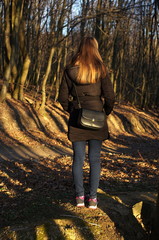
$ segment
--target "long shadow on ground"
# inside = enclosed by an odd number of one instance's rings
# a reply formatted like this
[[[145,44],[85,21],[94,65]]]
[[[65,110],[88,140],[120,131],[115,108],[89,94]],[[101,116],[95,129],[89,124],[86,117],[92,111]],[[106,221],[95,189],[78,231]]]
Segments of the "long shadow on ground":
[[[64,230],[63,232],[55,219],[63,219],[67,216],[72,216],[72,222],[78,229],[79,235],[86,239],[96,239],[91,229],[81,217],[80,219],[73,202],[74,194],[71,173],[71,166],[70,151],[63,149],[69,146],[62,139],[58,139],[62,146],[56,146],[33,134],[25,125],[20,116],[20,114],[12,104],[8,102],[8,106],[12,108],[13,114],[21,130],[24,131],[25,135],[36,141],[40,144],[46,144],[49,150],[53,149],[59,156],[43,157],[35,153],[29,148],[12,137],[3,129],[3,125],[1,125],[1,130],[5,136],[16,144],[22,147],[21,151],[16,150],[10,146],[0,141],[1,149],[0,169],[1,173],[0,178],[1,183],[0,204],[1,209],[0,224],[2,230],[0,234],[0,238],[5,240],[14,232],[16,239],[37,239],[38,230],[49,239],[65,239]],[[143,145],[141,148],[140,143],[144,144],[146,149],[150,143],[153,150],[158,151],[158,143],[148,138],[144,138],[144,143],[142,141],[136,142],[138,138],[135,134],[133,139],[127,136],[121,136],[111,139],[112,143],[119,145],[118,149],[108,148],[106,144],[103,145],[103,160],[107,162],[108,153],[114,154],[111,159],[109,155],[109,164],[102,165],[105,169],[114,172],[114,177],[116,173],[115,170],[123,171],[131,173],[130,169],[137,166],[138,162],[133,159],[140,157],[140,161],[144,160],[148,160],[153,167],[158,167],[157,162],[154,162],[156,152],[148,153],[145,149],[142,153]],[[99,196],[99,208],[110,217],[120,235],[126,240],[136,239],[137,240],[146,239],[148,235],[137,221],[128,206],[100,193]],[[53,137],[40,120],[37,115],[33,110],[28,114],[33,115],[34,121],[38,128],[49,138]],[[101,181],[103,192],[107,193],[106,189],[111,185],[118,186],[122,185],[122,180],[117,182],[113,181],[113,176]],[[72,225],[67,223],[63,228],[65,230],[71,229]],[[140,178],[136,181],[144,186],[145,183]],[[61,124],[55,119],[54,121],[61,130]],[[126,160],[125,155],[129,154],[132,159]],[[94,219],[98,219],[98,210],[96,215],[94,215]],[[66,123],[66,117],[62,116],[64,123]],[[144,168],[149,174],[151,170]],[[153,177],[157,175],[157,173],[152,172]],[[128,130],[132,131],[132,128],[128,126]],[[142,172],[142,168],[140,168],[138,173]],[[62,127],[63,133],[66,129]],[[65,154],[69,155],[65,159]],[[120,159],[118,154],[121,153]],[[133,145],[129,144],[133,141]],[[120,160],[124,160],[121,164]],[[70,203],[69,207],[66,206]],[[115,164],[117,161],[118,165]]]

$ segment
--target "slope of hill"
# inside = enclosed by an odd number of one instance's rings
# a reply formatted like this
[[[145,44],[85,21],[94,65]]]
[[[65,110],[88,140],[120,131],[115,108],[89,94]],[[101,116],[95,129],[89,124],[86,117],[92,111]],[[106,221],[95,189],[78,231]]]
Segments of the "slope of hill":
[[[16,235],[22,237],[18,239],[32,239],[33,232],[44,234],[45,238],[40,239],[50,239],[54,231],[54,239],[106,239],[110,240],[125,239],[147,239],[151,221],[151,211],[146,213],[146,218],[141,210],[147,203],[151,210],[156,198],[159,154],[159,123],[157,113],[151,112],[147,113],[127,105],[115,105],[113,113],[109,116],[108,121],[111,138],[103,143],[101,156],[102,166],[100,187],[98,192],[99,196],[99,209],[96,211],[88,211],[88,209],[76,209],[74,206],[74,192],[72,186],[71,168],[72,156],[72,151],[71,144],[67,138],[67,126],[68,114],[64,112],[59,103],[54,103],[47,105],[45,115],[39,114],[34,107],[30,98],[26,98],[26,102],[22,102],[9,99],[4,103],[0,104],[0,135],[1,181],[0,204],[2,208],[1,225],[3,228],[0,234],[1,239],[15,239],[7,236]],[[88,180],[88,172],[89,166],[87,158],[84,167],[85,179]],[[139,209],[137,216],[134,212],[132,207],[136,204]],[[30,238],[23,238],[29,233]],[[87,181],[85,183],[87,189]]]

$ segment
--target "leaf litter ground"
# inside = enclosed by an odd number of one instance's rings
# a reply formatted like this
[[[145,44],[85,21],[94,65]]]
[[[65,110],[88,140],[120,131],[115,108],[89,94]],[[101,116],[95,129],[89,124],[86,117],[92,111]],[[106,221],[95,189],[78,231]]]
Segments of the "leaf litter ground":
[[[157,189],[159,148],[158,136],[158,126],[157,113],[147,113],[126,105],[116,105],[114,111],[108,120],[111,138],[103,143],[101,158],[102,165],[100,186],[98,192],[99,208],[96,210],[90,210],[87,208],[76,208],[74,200],[74,191],[71,173],[72,155],[71,143],[67,140],[67,123],[68,115],[63,111],[58,103],[47,106],[45,115],[39,114],[35,109],[31,101],[23,103],[11,99],[0,105],[1,116],[0,117],[0,132],[1,180],[0,184],[1,225],[0,239],[98,239],[106,239],[110,240],[125,239],[129,240],[138,239],[147,240],[151,226],[151,211],[154,207]],[[87,156],[84,166],[84,175],[86,192],[88,190],[89,168]],[[142,203],[142,210],[136,216],[133,212],[133,206],[138,203]]]

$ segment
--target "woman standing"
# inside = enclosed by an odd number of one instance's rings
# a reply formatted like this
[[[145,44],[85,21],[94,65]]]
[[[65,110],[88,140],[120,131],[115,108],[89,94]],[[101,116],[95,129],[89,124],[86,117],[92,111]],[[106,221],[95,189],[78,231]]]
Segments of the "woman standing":
[[[85,206],[85,195],[83,183],[83,165],[85,158],[86,145],[88,142],[88,155],[90,167],[89,180],[89,197],[88,204],[89,208],[96,209],[97,207],[97,189],[99,185],[101,167],[100,166],[100,156],[102,141],[107,139],[109,135],[108,130],[107,122],[105,121],[104,127],[98,130],[85,129],[78,126],[77,122],[79,110],[77,98],[77,93],[79,98],[82,108],[99,111],[103,111],[104,109],[106,115],[110,114],[114,105],[114,91],[104,64],[98,50],[98,44],[95,38],[91,37],[85,37],[81,42],[77,52],[72,59],[71,64],[66,67],[60,88],[59,95],[59,101],[65,111],[69,112],[70,115],[68,123],[68,139],[72,142],[73,150],[73,161],[72,170],[75,187],[76,197],[76,206]],[[71,95],[73,101],[69,101]]]

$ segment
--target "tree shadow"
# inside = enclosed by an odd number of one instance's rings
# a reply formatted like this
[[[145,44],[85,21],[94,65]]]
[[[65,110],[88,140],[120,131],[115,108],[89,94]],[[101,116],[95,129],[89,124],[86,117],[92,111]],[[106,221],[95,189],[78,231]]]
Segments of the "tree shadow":
[[[20,154],[17,159],[14,159],[10,156],[9,162],[1,160],[1,171],[5,174],[0,178],[7,188],[1,195],[1,207],[2,211],[1,222],[1,227],[11,226],[8,233],[3,232],[2,237],[14,231],[18,239],[36,239],[39,230],[41,234],[49,239],[66,239],[64,233],[54,219],[62,219],[62,215],[75,217],[79,216],[64,207],[70,200],[70,196],[73,200],[73,195],[71,174],[71,162],[64,162],[64,158],[60,157],[43,159],[32,158],[31,160],[26,158],[22,162]],[[99,204],[99,208],[109,216],[114,223],[117,230],[125,240],[138,239],[136,240],[147,239],[147,233],[145,232],[132,214],[130,208],[102,194],[99,194],[100,203]],[[95,239],[94,235],[82,219],[77,221],[73,220],[73,224],[76,226],[81,226],[78,229],[83,239]],[[65,224],[64,228],[67,229],[68,227],[72,228],[72,225]],[[11,196],[6,193],[11,191]],[[73,201],[71,199],[71,204],[73,205]],[[51,223],[48,219],[52,219]],[[129,238],[131,234],[133,238]]]
[[[8,161],[1,159],[1,165],[0,169],[2,174],[0,177],[1,183],[3,183],[2,187],[0,205],[1,208],[0,225],[3,230],[0,234],[0,239],[7,239],[8,234],[15,233],[17,239],[37,239],[37,236],[44,236],[48,239],[65,239],[64,233],[54,219],[63,219],[63,216],[72,216],[72,225],[79,226],[78,229],[78,234],[82,236],[85,239],[94,239],[94,235],[84,221],[77,217],[78,221],[77,222],[75,213],[64,207],[70,201],[70,197],[72,198],[73,193],[71,188],[72,186],[72,181],[70,173],[70,166],[66,163],[67,168],[61,165],[60,160],[65,161],[61,157],[53,159],[24,159],[21,161],[19,155],[19,159],[8,159]],[[64,228],[67,229],[69,226],[65,224]],[[74,228],[71,225],[70,228]],[[72,202],[73,206],[73,199]]]
[[[134,216],[130,205],[129,206],[124,202],[122,202],[122,203],[112,198],[112,196],[108,194],[99,194],[99,200],[100,198],[99,206],[110,218],[115,225],[117,231],[121,237],[122,235],[124,240],[135,240],[133,239],[140,240],[148,240],[149,236],[149,234],[142,226]]]
[[[0,165],[1,174],[0,179],[2,183],[0,197],[1,212],[0,225],[5,229],[0,236],[9,236],[10,232],[15,232],[17,239],[36,239],[38,230],[49,239],[59,239],[65,239],[65,234],[54,219],[64,219],[64,216],[72,216],[72,224],[65,224],[64,229],[73,228],[73,225],[78,227],[79,234],[85,239],[95,239],[91,229],[83,219],[78,218],[78,212],[73,209],[68,210],[66,206],[69,202],[73,206],[74,193],[72,188],[71,167],[71,160],[68,156],[72,156],[71,147],[66,141],[57,137],[46,126],[40,119],[32,105],[27,110],[28,114],[33,120],[36,127],[48,138],[44,139],[34,133],[22,118],[20,113],[11,101],[6,103],[12,110],[12,116],[17,122],[20,129],[27,137],[47,146],[47,149],[53,150],[55,155],[45,157],[41,156],[35,152],[30,147],[19,141],[4,130],[2,122],[0,123],[1,131],[12,142],[16,143],[18,148],[14,148],[9,144],[0,141],[1,151],[1,167]],[[119,184],[123,189],[123,184],[127,190],[129,183],[122,182],[122,179],[115,179],[118,170],[123,173],[128,173],[128,177],[131,178],[133,171],[130,170],[135,168],[140,161],[148,160],[153,167],[157,167],[158,163],[153,161],[156,153],[158,154],[158,141],[150,138],[139,138],[135,133],[132,137],[121,135],[117,137],[112,137],[110,142],[115,144],[119,147],[115,150],[111,144],[107,148],[107,141],[103,146],[102,151],[104,160],[103,165],[106,170],[112,171],[114,176],[101,181],[101,185],[105,194],[107,188],[112,185],[111,189],[116,185],[119,190]],[[99,193],[100,202],[99,207],[103,212],[107,214],[114,223],[117,230],[125,240],[138,239],[136,240],[147,239],[147,234],[132,214],[131,210],[128,206]],[[145,187],[145,183],[141,178],[142,174],[148,175],[152,171],[152,180],[156,178],[157,174],[146,166],[142,167],[138,167],[139,175],[137,183],[133,182],[133,190],[139,184]],[[61,120],[55,118],[51,111],[47,110],[50,116],[58,129],[65,133],[65,126],[67,119],[65,114],[61,115]],[[149,144],[154,147],[154,153],[146,154]],[[60,145],[56,146],[51,142],[50,138],[55,138]],[[55,109],[57,115],[61,114],[61,109],[57,107]],[[130,127],[128,122],[126,130],[132,133],[132,127]],[[141,152],[145,143],[145,150]],[[109,153],[114,154],[112,159]],[[129,155],[129,160],[124,156]],[[129,237],[132,233],[132,238]],[[107,186],[106,180],[109,184]],[[63,155],[67,155],[67,158]]]
[[[158,155],[159,157],[158,151],[159,143],[155,141],[151,143],[154,144],[154,152],[151,152],[153,148],[149,151],[150,141],[152,140],[147,139],[146,146],[145,150],[143,150],[143,146],[145,143],[141,147],[139,142],[134,138],[126,136],[124,142],[119,140],[113,139],[112,142],[113,147],[113,141],[120,142],[120,145],[116,144],[117,148],[115,149],[112,147],[111,149],[111,142],[104,144],[102,150],[101,163],[102,161],[102,179],[105,183],[105,191],[112,191],[113,189],[123,191],[135,191],[145,189],[145,191],[156,191],[157,185],[156,179],[158,179],[158,172],[159,166]],[[134,147],[129,143],[134,141]],[[148,155],[147,152],[147,148],[148,150]]]
[[[154,136],[159,136],[159,130],[157,114],[155,116],[151,113],[147,113],[143,111],[135,109],[130,106],[126,106],[118,105],[120,106],[115,106],[114,110],[110,117],[109,116],[108,121],[111,129],[112,127],[113,129],[114,134],[117,129],[120,135],[122,131],[123,132],[130,134],[134,136],[140,137],[148,134]]]
[[[52,106],[46,107],[46,112],[49,113],[49,114],[53,120],[57,127],[59,131],[64,132],[66,133],[67,129],[66,131],[67,127],[68,119],[68,114],[61,109],[56,105]]]
[[[107,147],[107,140],[103,145],[103,146],[102,150],[106,152],[117,153],[122,154],[126,154],[130,156],[149,160],[153,160],[158,158],[159,156],[159,142],[158,138],[154,139],[149,137],[136,136],[132,135],[128,136],[123,134],[124,135],[112,136],[111,136],[109,145],[111,145],[111,142],[117,146],[118,147],[114,149],[114,148]]]
[[[47,146],[48,149],[52,150],[56,153],[59,154],[64,153],[70,155],[70,150],[71,152],[70,145],[66,144],[68,143],[59,138],[57,138],[55,133],[51,132],[51,129],[48,128],[43,124],[34,108],[31,105],[28,107],[25,106],[27,110],[27,115],[34,121],[36,128],[40,130],[40,132],[45,134],[45,135],[48,139],[43,139],[39,134],[39,136],[33,133],[35,132],[31,129],[30,128],[26,122],[25,116],[23,116],[20,112],[11,101],[7,101],[7,105],[8,105],[11,110],[12,108],[11,114],[12,112],[12,118],[16,120],[18,127],[21,131],[24,137],[26,136],[27,137],[34,141],[35,141],[43,145]],[[16,140],[13,136],[9,135],[3,126],[2,122],[1,125],[1,131],[9,141],[12,141],[17,144],[25,147],[26,150],[28,148],[31,152],[31,148],[27,147],[26,148],[26,144]],[[54,137],[59,144],[59,146],[55,145],[56,144],[51,144],[51,141],[48,140],[51,139],[53,139]]]

